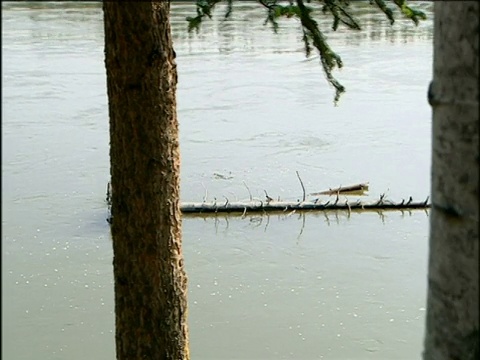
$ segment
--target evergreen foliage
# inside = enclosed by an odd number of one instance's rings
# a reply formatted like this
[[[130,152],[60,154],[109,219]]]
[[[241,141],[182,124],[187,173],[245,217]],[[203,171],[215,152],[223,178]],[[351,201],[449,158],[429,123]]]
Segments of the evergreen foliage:
[[[336,31],[341,23],[351,30],[361,30],[361,26],[351,13],[350,7],[361,1],[337,0],[291,0],[287,1],[275,0],[257,0],[267,11],[267,16],[264,25],[271,24],[274,32],[278,32],[279,26],[277,20],[281,18],[295,18],[301,21],[302,29],[302,39],[304,43],[306,56],[311,56],[312,46],[318,50],[320,61],[328,81],[335,89],[335,95],[334,102],[337,103],[341,94],[345,91],[345,87],[333,76],[332,72],[336,67],[342,68],[343,64],[340,56],[332,50],[313,15],[317,7],[311,6],[314,4],[321,5],[319,14],[333,17],[332,29]],[[188,25],[188,31],[199,31],[202,20],[206,17],[211,19],[213,10],[218,3],[226,2],[227,8],[225,15],[226,20],[231,16],[233,8],[233,0],[196,0],[197,13],[196,17],[187,17]],[[402,14],[418,25],[419,21],[426,19],[425,13],[410,7],[405,0],[392,0],[391,2],[397,6]],[[370,5],[374,6],[384,13],[392,25],[395,21],[392,7],[387,6],[385,0],[369,0]]]

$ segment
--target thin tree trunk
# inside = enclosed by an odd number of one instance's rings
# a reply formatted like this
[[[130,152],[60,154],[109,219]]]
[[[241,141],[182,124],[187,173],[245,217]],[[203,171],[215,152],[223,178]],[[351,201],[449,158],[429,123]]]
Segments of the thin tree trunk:
[[[144,359],[188,359],[187,312],[187,282],[184,270],[181,243],[181,222],[179,204],[179,156],[178,127],[176,111],[176,89],[177,77],[169,18],[169,2],[124,2],[104,1],[105,46],[110,123],[110,138],[111,182],[115,191],[112,198],[112,213],[114,217],[111,228],[114,256],[113,262],[115,286],[116,345],[117,359],[127,360]]]
[[[432,168],[432,206],[430,228],[430,249],[426,329],[424,359],[429,360],[479,359],[479,160],[479,93],[478,89],[479,65],[479,3],[475,1],[437,1],[434,6],[434,78],[429,91],[429,98],[433,111]]]

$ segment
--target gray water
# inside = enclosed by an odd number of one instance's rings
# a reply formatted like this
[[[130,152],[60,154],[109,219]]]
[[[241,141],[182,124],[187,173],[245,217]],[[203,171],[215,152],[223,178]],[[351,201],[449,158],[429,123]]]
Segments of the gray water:
[[[282,21],[279,35],[263,26],[264,12],[251,2],[238,7],[233,20],[224,23],[219,16],[203,24],[200,34],[187,34],[185,17],[194,13],[193,4],[175,4],[171,16],[179,71],[178,107],[182,156],[182,201],[243,199],[268,195],[293,200],[301,198],[302,190],[295,172],[299,171],[308,193],[360,182],[370,182],[369,201],[384,193],[391,201],[411,197],[423,201],[429,193],[431,112],[426,100],[432,60],[432,26],[430,4],[415,2],[428,11],[431,19],[417,26],[402,20],[391,27],[381,15],[371,15],[366,6],[359,12],[366,31],[330,31],[330,21],[322,23],[333,49],[340,54],[346,66],[335,74],[347,89],[336,108],[333,104],[333,89],[327,85],[317,58],[305,59],[297,21]],[[102,12],[99,4],[45,3],[2,3],[2,346],[3,359],[114,359],[114,333],[112,253],[105,200],[106,183],[109,179],[108,120],[104,62]],[[428,224],[428,213],[418,212],[295,214],[236,217],[185,218],[183,222],[184,251],[189,279],[189,320],[192,359],[420,359],[424,329]]]

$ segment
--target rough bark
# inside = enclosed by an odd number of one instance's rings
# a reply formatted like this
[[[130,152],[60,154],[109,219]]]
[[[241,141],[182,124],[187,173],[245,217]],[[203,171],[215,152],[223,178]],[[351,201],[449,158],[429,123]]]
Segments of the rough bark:
[[[432,208],[430,220],[430,248],[425,346],[423,357],[429,360],[479,359],[479,160],[479,93],[478,88],[479,66],[479,3],[472,1],[439,1],[434,4],[434,76],[429,92],[429,99],[433,112],[432,157]]]
[[[112,198],[112,212],[114,219],[111,228],[114,257],[113,263],[115,286],[116,346],[117,359],[188,359],[186,280],[183,263],[181,243],[181,221],[179,205],[179,156],[178,127],[176,111],[176,92],[177,74],[169,20],[169,2],[108,2],[104,1],[105,48],[110,124],[111,183],[115,191]]]

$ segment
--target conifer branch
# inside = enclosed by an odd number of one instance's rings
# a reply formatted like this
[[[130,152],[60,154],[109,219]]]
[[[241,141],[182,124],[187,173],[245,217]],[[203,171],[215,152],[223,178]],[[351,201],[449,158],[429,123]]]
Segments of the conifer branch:
[[[313,8],[305,5],[304,0],[289,0],[288,5],[281,5],[278,0],[256,0],[267,9],[267,16],[263,25],[271,24],[273,30],[276,34],[279,29],[278,18],[282,17],[299,19],[302,25],[302,40],[305,46],[305,53],[307,57],[311,55],[312,45],[318,50],[322,66],[327,80],[335,89],[334,103],[338,102],[340,95],[345,91],[345,87],[333,76],[332,72],[335,67],[342,68],[343,64],[341,58],[331,49],[317,23],[312,16]],[[340,23],[354,30],[360,30],[361,26],[358,22],[350,13],[348,9],[351,3],[349,0],[317,0],[322,6],[323,14],[330,13],[333,18],[332,30],[337,30]],[[197,17],[187,17],[189,33],[194,30],[198,31],[205,16],[211,19],[214,7],[223,0],[196,0]],[[404,16],[410,19],[418,26],[419,20],[426,20],[426,15],[422,11],[414,9],[407,5],[407,0],[392,0]],[[385,0],[369,0],[370,4],[375,4],[386,16],[392,25],[395,21],[392,9],[386,5]],[[233,0],[225,0],[227,4],[227,10],[224,16],[226,20],[231,16],[233,9]],[[307,4],[313,0],[305,0]]]

